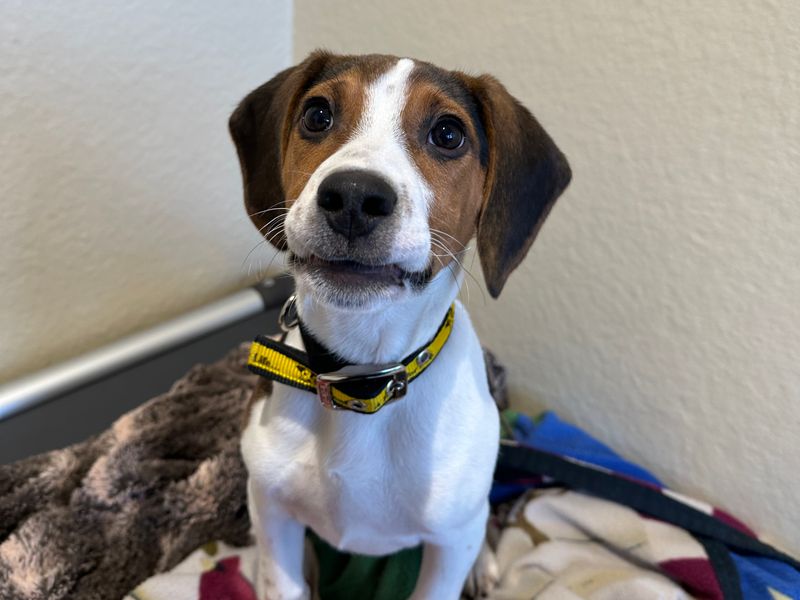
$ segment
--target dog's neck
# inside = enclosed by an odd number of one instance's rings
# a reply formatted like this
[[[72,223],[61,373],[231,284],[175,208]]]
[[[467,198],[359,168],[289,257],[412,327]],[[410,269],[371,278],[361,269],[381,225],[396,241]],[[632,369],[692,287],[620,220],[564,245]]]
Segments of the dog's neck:
[[[402,300],[374,308],[361,309],[345,308],[322,302],[307,290],[297,287],[297,307],[299,316],[305,326],[319,342],[345,360],[355,364],[379,364],[399,361],[430,340],[435,333],[449,307],[456,298],[462,278],[461,274],[453,276],[449,269],[444,269],[422,291]]]

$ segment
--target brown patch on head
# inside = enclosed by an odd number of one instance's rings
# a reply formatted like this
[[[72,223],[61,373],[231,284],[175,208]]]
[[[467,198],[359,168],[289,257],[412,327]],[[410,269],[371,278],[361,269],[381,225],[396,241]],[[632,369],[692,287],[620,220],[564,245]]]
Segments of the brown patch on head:
[[[371,55],[362,57],[353,56],[337,57],[329,61],[327,67],[316,78],[314,84],[299,98],[289,127],[290,131],[283,157],[282,174],[287,207],[291,206],[303,190],[308,180],[321,163],[347,142],[360,122],[366,102],[366,93],[370,84],[386,70],[395,59],[389,56]],[[333,125],[325,135],[315,139],[304,136],[299,125],[308,101],[321,97],[330,105],[333,115]]]
[[[378,55],[356,56],[337,56],[317,50],[301,63],[280,73],[245,97],[230,118],[229,128],[237,149],[243,176],[246,209],[253,222],[271,243],[281,249],[285,248],[281,217],[299,195],[310,177],[319,165],[345,143],[359,122],[365,103],[365,93],[369,83],[380,75],[397,58]],[[315,138],[301,135],[301,122],[308,100],[323,97],[333,109],[333,124],[327,134]]]
[[[483,189],[485,170],[481,158],[485,151],[485,140],[477,114],[477,108],[470,93],[455,74],[426,63],[418,63],[409,80],[406,103],[403,110],[402,121],[412,159],[431,189],[434,196],[429,215],[432,240],[432,253],[436,256],[431,265],[433,275],[453,261],[449,253],[458,257],[466,248],[475,231],[478,217],[483,201]],[[456,157],[445,157],[429,143],[428,136],[435,123],[444,117],[455,117],[464,127],[466,151]]]
[[[432,249],[433,254],[441,254],[443,249],[458,255],[477,231],[478,249],[487,285],[492,296],[497,297],[509,275],[523,259],[555,201],[568,184],[571,174],[567,161],[538,122],[499,82],[490,76],[472,77],[459,72],[446,71],[421,62],[411,76],[407,101],[403,115],[403,125],[415,163],[435,195],[428,220],[435,240]],[[450,157],[438,153],[427,137],[437,120],[450,115],[463,125],[467,147],[466,152]],[[433,261],[434,273],[450,263],[450,256]],[[434,228],[445,232],[437,235]]]

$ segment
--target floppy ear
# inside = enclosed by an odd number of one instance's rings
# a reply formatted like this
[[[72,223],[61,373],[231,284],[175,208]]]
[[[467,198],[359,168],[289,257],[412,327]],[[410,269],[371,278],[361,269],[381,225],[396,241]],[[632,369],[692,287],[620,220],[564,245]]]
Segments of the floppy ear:
[[[290,133],[290,120],[299,97],[305,90],[308,84],[324,67],[331,54],[321,51],[316,51],[300,64],[279,73],[272,79],[247,95],[229,118],[229,129],[238,153],[242,173],[245,205],[248,215],[259,230],[265,227],[278,212],[268,210],[284,205],[285,199],[281,175],[282,156]],[[284,249],[286,241],[283,233],[273,236],[268,231],[261,231],[277,248]]]
[[[471,91],[477,101],[488,144],[488,160],[483,207],[479,216],[477,228],[477,246],[486,283],[490,293],[495,299],[499,296],[509,275],[523,260],[554,203],[570,182],[571,170],[565,157],[534,117],[493,77],[485,75],[472,80]]]

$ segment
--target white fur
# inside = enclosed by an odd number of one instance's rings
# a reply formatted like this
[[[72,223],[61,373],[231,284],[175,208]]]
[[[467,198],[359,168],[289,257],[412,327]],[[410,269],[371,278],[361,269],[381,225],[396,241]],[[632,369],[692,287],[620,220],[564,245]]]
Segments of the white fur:
[[[364,114],[352,137],[318,167],[309,179],[304,189],[294,203],[286,219],[285,230],[289,246],[297,255],[306,256],[313,252],[317,228],[312,226],[318,218],[317,203],[317,188],[326,177],[335,171],[347,169],[364,169],[378,173],[388,180],[398,193],[398,205],[396,209],[404,217],[396,233],[389,261],[409,271],[424,270],[429,259],[430,235],[428,228],[428,211],[434,195],[414,163],[406,148],[400,120],[407,90],[407,80],[414,63],[409,59],[400,59],[395,66],[376,80],[368,91]]]
[[[480,344],[464,308],[458,302],[451,337],[434,363],[409,387],[407,396],[370,415],[324,409],[312,394],[276,384],[272,395],[255,406],[241,444],[250,477],[248,488],[250,509],[260,550],[258,598],[281,599],[310,598],[302,567],[304,527],[309,526],[332,545],[344,550],[367,554],[386,554],[422,543],[424,547],[422,570],[412,599],[447,600],[457,598],[483,541],[488,513],[488,495],[496,456],[499,424],[496,406],[488,390]],[[426,221],[431,192],[406,152],[397,120],[404,102],[407,77],[414,63],[404,58],[373,84],[364,118],[353,138],[319,167],[287,218],[287,238],[293,251],[303,252],[304,229],[316,208],[313,198],[320,180],[335,169],[358,166],[380,171],[397,186],[408,190],[400,235],[393,255],[417,268],[429,259],[430,239]],[[408,290],[398,297],[356,310],[334,306],[316,296],[308,281],[298,280],[298,307],[302,320],[323,343],[353,363],[395,362],[430,339],[456,296],[461,281],[444,268],[421,292]],[[286,343],[302,349],[299,333],[293,329]]]

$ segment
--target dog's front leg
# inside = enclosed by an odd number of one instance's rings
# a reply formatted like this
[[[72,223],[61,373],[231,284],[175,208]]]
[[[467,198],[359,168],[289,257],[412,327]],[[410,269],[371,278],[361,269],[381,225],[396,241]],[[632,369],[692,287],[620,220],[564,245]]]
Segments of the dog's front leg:
[[[441,544],[435,543],[424,543],[422,562],[419,577],[413,593],[409,600],[457,600],[460,596],[467,577],[484,543],[488,510],[488,505],[486,510],[481,512],[480,516],[458,532],[458,538]]]
[[[250,512],[258,548],[258,559],[255,586],[258,600],[308,600],[310,596],[309,587],[304,578],[303,569],[305,526],[293,519],[279,504],[254,492],[252,482],[248,487]]]

